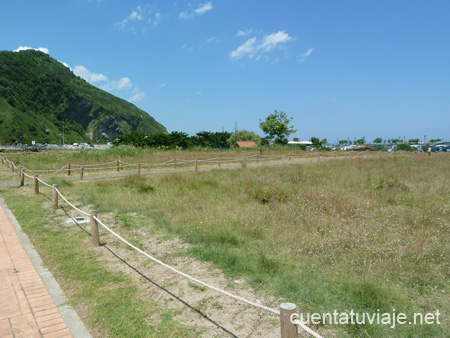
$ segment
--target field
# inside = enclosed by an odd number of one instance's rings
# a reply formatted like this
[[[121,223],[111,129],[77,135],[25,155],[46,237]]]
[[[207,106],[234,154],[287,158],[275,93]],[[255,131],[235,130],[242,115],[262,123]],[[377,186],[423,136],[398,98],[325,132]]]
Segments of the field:
[[[450,306],[450,242],[450,158],[445,154],[400,154],[392,156],[372,156],[334,159],[331,155],[328,161],[305,161],[299,164],[253,167],[242,164],[238,169],[197,172],[178,172],[73,182],[67,180],[67,176],[43,178],[47,183],[57,183],[61,192],[83,210],[96,209],[100,218],[134,244],[193,275],[207,278],[209,283],[220,285],[246,297],[257,297],[264,304],[274,307],[284,301],[296,303],[302,313],[356,312],[361,313],[404,313],[411,319],[414,313],[440,313],[440,324],[391,325],[310,325],[324,337],[448,337]],[[31,188],[2,187],[0,191],[49,265],[53,266],[77,309],[87,309],[86,320],[102,336],[125,337],[122,317],[135,310],[134,322],[141,321],[142,330],[129,336],[166,336],[173,325],[179,332],[172,337],[185,336],[190,332],[205,336],[229,336],[225,330],[211,331],[197,313],[187,312],[158,294],[159,299],[152,299],[151,285],[105,250],[91,248],[88,236],[77,228],[62,225],[63,211],[51,209],[51,203],[41,196],[33,196]],[[174,277],[144,260],[102,230],[100,236],[105,243],[156,281],[222,327],[236,334],[265,337],[277,333],[277,319],[232,302],[201,286]],[[189,159],[222,156],[241,156],[246,153],[219,153],[147,152],[127,149],[88,153],[4,155],[32,169],[60,168],[67,163],[90,164],[108,162],[120,157],[123,162],[158,161],[173,157]],[[117,277],[110,277],[101,290],[119,292],[121,286],[136,287],[127,293],[128,309],[119,309],[113,320],[104,317],[111,309],[99,311],[106,301],[92,289],[88,295],[80,291],[89,280],[74,273],[70,262],[62,263],[65,248],[73,251],[76,246],[97,269],[105,269],[105,275],[120,273]],[[229,313],[251,314],[250,319],[239,321]],[[18,179],[3,169],[1,181]],[[31,215],[30,209],[40,214],[43,220],[37,222]],[[50,189],[41,187],[41,192],[51,197]],[[121,322],[119,329],[108,321]],[[195,318],[195,328],[186,318]],[[55,249],[55,242],[67,240]],[[152,303],[150,311],[144,301]]]

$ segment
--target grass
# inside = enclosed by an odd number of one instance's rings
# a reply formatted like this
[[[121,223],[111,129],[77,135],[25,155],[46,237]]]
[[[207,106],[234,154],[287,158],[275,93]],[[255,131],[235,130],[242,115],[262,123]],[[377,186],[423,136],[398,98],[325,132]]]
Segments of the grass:
[[[323,333],[334,331],[341,337],[447,337],[450,329],[449,316],[450,311],[449,238],[450,211],[448,195],[450,188],[450,162],[445,153],[430,157],[425,155],[397,155],[389,158],[351,159],[280,167],[244,168],[232,171],[217,171],[198,173],[174,173],[169,175],[135,176],[125,178],[75,183],[60,189],[72,199],[97,208],[101,219],[103,213],[123,214],[138,213],[143,219],[122,218],[121,233],[137,231],[142,228],[157,228],[179,237],[192,244],[188,253],[201,260],[211,262],[231,278],[246,277],[255,289],[297,304],[302,312],[317,312],[350,311],[371,313],[396,311],[406,313],[410,319],[415,312],[432,312],[438,309],[441,313],[441,325],[402,325],[392,329],[385,325],[340,325],[333,328],[327,325],[314,328]]]
[[[101,253],[90,248],[86,241],[86,234],[81,231],[76,231],[72,228],[64,228],[56,217],[57,212],[49,207],[49,203],[44,201],[42,197],[24,196],[11,189],[1,189],[1,193],[6,199],[9,206],[39,252],[46,265],[51,266],[53,272],[69,292],[70,303],[76,308],[83,309],[82,313],[86,316],[85,312],[88,308],[87,321],[92,330],[99,336],[106,337],[168,337],[174,334],[179,336],[194,337],[196,332],[173,320],[174,312],[161,308],[154,302],[150,302],[140,299],[139,290],[124,273],[110,270],[103,265],[99,260]],[[161,320],[157,322],[148,320],[153,314],[158,314]]]

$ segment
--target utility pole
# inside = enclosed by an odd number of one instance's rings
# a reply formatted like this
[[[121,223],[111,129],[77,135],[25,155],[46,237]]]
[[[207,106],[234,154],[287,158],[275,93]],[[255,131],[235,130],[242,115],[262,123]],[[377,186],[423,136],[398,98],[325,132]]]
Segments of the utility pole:
[[[64,124],[65,122],[63,118],[63,145],[65,145],[64,134],[65,128]]]

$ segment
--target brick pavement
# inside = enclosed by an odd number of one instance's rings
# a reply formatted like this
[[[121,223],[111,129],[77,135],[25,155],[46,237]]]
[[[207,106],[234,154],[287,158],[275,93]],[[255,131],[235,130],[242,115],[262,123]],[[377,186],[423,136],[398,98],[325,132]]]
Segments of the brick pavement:
[[[21,243],[2,206],[0,204],[0,337],[5,338],[60,338],[73,337],[60,312],[28,255]]]

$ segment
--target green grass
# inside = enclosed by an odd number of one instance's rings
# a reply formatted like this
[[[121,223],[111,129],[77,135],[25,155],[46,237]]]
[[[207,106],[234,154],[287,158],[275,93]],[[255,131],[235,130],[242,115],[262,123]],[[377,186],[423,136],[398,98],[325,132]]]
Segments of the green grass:
[[[17,193],[17,188],[0,190],[2,195],[45,262],[46,266],[51,266],[53,272],[65,286],[66,291],[70,290],[69,298],[71,304],[77,308],[82,308],[84,313],[88,308],[88,325],[101,336],[116,337],[160,337],[179,336],[194,337],[196,333],[173,319],[175,312],[170,310],[160,308],[155,302],[150,302],[140,299],[139,290],[129,278],[124,273],[107,269],[100,261],[101,252],[90,249],[84,232],[73,228],[65,228],[58,225],[62,220],[55,217],[55,211],[43,205],[44,201],[42,196],[35,197],[22,195]],[[159,321],[148,320],[153,314],[158,314]]]
[[[63,193],[86,206],[98,208],[100,219],[103,213],[126,214],[136,213],[143,218],[121,218],[120,234],[133,235],[143,227],[175,235],[192,244],[187,253],[201,260],[211,262],[230,278],[247,278],[255,289],[297,304],[302,312],[319,312],[348,311],[376,313],[378,309],[382,312],[404,312],[411,318],[414,312],[441,312],[441,325],[403,325],[392,329],[385,325],[318,327],[319,332],[337,331],[340,337],[447,337],[449,330],[450,299],[449,295],[450,213],[448,194],[450,190],[450,162],[445,153],[430,157],[425,155],[398,155],[389,158],[353,159],[279,167],[247,168],[235,170],[134,177],[78,183],[62,188]]]

